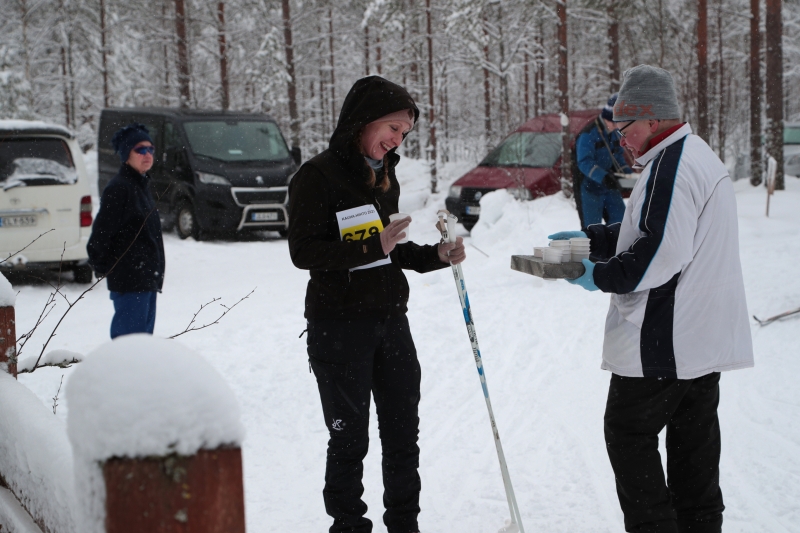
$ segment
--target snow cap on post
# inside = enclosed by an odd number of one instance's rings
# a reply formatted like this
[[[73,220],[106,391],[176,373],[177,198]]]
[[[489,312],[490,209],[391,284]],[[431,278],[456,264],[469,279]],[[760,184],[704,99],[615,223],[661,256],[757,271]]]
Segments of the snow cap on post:
[[[142,333],[120,337],[97,348],[75,370],[65,385],[65,396],[68,407],[67,430],[75,458],[76,487],[81,508],[84,533],[101,533],[105,517],[105,487],[101,463],[113,457],[130,458],[176,454],[190,456],[202,449],[213,450],[222,446],[239,446],[244,439],[244,428],[240,419],[240,408],[233,392],[219,373],[203,358],[174,340],[160,339]]]
[[[14,307],[16,295],[10,283],[5,276],[0,273],[0,307]]]
[[[639,65],[624,72],[622,84],[613,113],[613,122],[625,122],[650,119],[655,120],[678,119],[680,115],[674,81],[670,73],[666,70],[648,65]]]

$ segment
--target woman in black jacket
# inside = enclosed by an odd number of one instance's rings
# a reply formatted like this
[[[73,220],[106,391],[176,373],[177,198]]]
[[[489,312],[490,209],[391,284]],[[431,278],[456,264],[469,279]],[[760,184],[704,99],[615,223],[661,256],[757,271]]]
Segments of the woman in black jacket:
[[[374,75],[357,81],[348,93],[328,149],[304,164],[291,181],[289,245],[294,266],[311,271],[306,298],[309,362],[317,380],[325,421],[330,434],[323,494],[327,513],[335,519],[329,533],[351,532],[370,533],[373,523],[364,516],[368,506],[361,500],[363,460],[367,453],[370,394],[374,395],[380,428],[385,510],[384,521],[390,533],[418,532],[419,496],[418,406],[420,397],[420,368],[406,315],[409,290],[402,268],[427,273],[465,260],[464,243],[425,245],[403,242],[411,217],[389,223],[389,216],[398,212],[399,186],[394,170],[400,158],[395,151],[418,117],[418,109],[406,89]]]

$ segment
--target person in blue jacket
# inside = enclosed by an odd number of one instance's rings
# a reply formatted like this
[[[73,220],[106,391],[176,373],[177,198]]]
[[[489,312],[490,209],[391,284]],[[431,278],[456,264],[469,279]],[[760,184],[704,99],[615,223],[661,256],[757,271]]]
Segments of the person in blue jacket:
[[[625,160],[623,148],[619,145],[619,136],[615,134],[616,126],[613,121],[613,108],[617,98],[616,92],[609,99],[607,104],[596,119],[585,127],[576,140],[576,154],[579,185],[575,188],[576,203],[582,227],[602,222],[604,217],[607,224],[621,222],[625,207],[615,174],[628,173],[632,172]]]
[[[105,277],[115,311],[110,330],[111,338],[133,333],[153,333],[156,313],[156,294],[162,290],[165,266],[165,258],[160,217],[148,187],[149,177],[147,173],[154,163],[154,147],[148,129],[142,124],[131,124],[117,131],[112,138],[112,145],[120,157],[122,165],[117,175],[111,180],[102,193],[99,211],[95,219],[87,248],[90,263],[98,278]]]

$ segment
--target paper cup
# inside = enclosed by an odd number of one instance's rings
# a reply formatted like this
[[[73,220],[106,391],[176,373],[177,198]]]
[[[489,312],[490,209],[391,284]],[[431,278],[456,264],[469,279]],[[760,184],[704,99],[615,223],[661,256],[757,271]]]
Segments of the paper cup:
[[[403,213],[398,213],[389,215],[390,223],[400,219],[410,217],[410,215]],[[406,235],[404,239],[397,242],[399,243],[406,243],[409,241],[410,231],[410,226],[403,231]]]
[[[562,262],[562,250],[558,248],[550,247],[543,250],[543,262],[553,264],[557,264]]]

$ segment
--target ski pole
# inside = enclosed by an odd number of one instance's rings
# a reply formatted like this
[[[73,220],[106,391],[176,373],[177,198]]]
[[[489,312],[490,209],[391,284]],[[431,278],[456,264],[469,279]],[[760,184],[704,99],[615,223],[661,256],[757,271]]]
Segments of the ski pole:
[[[499,461],[511,519],[511,524],[500,531],[507,533],[524,532],[519,510],[510,477],[501,442],[491,403],[477,337],[462,269],[460,265],[451,265],[467,329],[489,416]],[[439,210],[438,215],[439,221],[438,226],[444,242],[456,242],[454,230],[457,218],[445,210]]]

